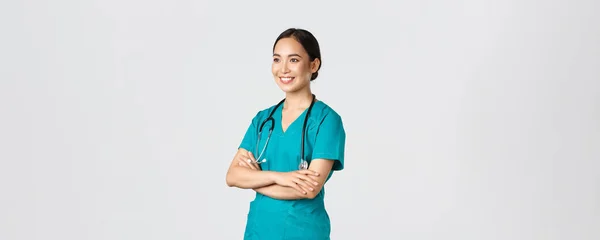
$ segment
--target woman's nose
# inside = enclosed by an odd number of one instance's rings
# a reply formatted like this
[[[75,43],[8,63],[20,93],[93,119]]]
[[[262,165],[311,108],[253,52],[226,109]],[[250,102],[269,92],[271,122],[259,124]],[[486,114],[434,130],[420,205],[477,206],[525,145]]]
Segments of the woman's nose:
[[[286,62],[285,61],[282,65],[281,70],[283,73],[288,73],[289,71],[289,69]]]

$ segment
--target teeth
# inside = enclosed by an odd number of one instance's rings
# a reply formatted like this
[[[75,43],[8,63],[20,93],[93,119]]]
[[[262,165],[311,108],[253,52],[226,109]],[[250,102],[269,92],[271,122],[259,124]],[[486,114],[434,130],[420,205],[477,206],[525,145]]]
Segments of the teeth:
[[[288,81],[292,80],[292,77],[282,78],[284,77],[280,78],[284,81]]]

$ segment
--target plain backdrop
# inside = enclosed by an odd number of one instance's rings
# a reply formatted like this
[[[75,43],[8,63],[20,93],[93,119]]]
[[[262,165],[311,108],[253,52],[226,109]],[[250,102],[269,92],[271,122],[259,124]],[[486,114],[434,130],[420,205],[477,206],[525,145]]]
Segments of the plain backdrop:
[[[311,85],[316,95],[340,113],[347,133],[345,170],[334,174],[327,186],[326,206],[332,220],[332,239],[600,240],[600,22],[598,1],[481,1],[169,1],[101,0],[9,1],[0,3],[0,240],[241,239],[252,191],[226,187],[225,172],[254,114],[284,98],[270,74],[272,44],[279,33],[290,27],[306,28],[320,40],[323,64],[318,79]]]

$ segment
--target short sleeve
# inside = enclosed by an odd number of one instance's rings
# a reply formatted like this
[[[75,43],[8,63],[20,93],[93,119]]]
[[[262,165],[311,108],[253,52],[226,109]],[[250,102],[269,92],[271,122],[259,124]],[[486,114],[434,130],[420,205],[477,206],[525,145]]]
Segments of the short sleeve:
[[[254,152],[255,142],[256,144],[257,132],[258,113],[252,120],[238,148],[242,148],[248,151],[253,152]]]
[[[312,159],[323,159],[334,160],[335,162],[332,169],[334,171],[344,169],[344,160],[345,142],[346,136],[341,117],[334,112],[331,112],[324,117],[319,126],[316,136],[315,144],[313,150]]]

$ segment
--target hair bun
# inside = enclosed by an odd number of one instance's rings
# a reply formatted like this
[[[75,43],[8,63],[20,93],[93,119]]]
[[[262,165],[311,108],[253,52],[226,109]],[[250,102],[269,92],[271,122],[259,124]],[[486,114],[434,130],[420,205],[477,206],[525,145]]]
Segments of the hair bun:
[[[311,81],[315,80],[318,76],[318,71],[314,73],[311,75]]]

